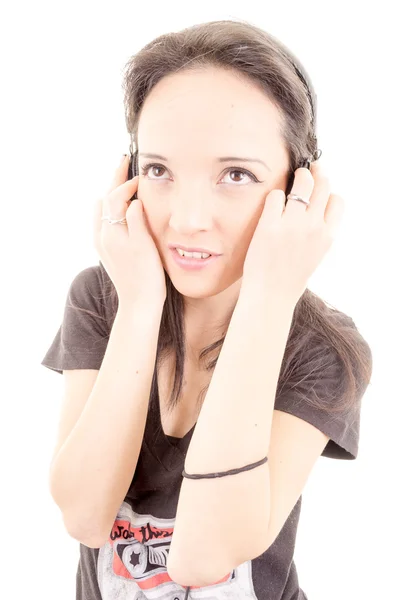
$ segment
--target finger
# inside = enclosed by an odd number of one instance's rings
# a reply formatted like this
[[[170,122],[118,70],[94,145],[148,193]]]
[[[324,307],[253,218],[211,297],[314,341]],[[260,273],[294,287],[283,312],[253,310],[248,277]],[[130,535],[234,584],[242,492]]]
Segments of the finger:
[[[314,188],[314,179],[312,174],[309,169],[303,167],[296,169],[293,185],[290,193],[297,195],[306,200],[310,201],[311,196]],[[284,211],[288,218],[296,218],[300,213],[304,213],[307,209],[307,205],[298,201],[288,199],[284,208]]]
[[[284,208],[285,196],[284,191],[280,189],[272,189],[267,195],[265,199],[259,221],[259,226],[263,225],[262,226],[266,228],[274,227],[274,225],[280,222]]]
[[[135,177],[122,183],[104,198],[103,203],[103,216],[108,216],[112,219],[121,219],[125,217],[127,209],[130,205],[130,201],[137,190],[138,184],[139,176],[135,176]],[[103,224],[106,221],[102,221]]]
[[[108,195],[118,189],[123,183],[127,182],[127,178],[129,163],[129,159],[128,155],[124,155],[121,160],[119,165],[115,171],[112,183],[107,192],[104,198],[100,198],[95,201],[93,215],[93,242],[96,249],[100,248],[100,238],[103,224],[108,222],[102,220],[102,216],[110,216],[110,218],[123,218],[121,217],[113,217],[110,213],[111,208],[109,202],[107,201]],[[137,187],[137,181],[135,177],[134,179],[128,181],[128,192],[130,195],[127,199],[131,198],[136,190],[132,190],[132,185]],[[117,194],[117,206],[116,210],[121,214],[121,207],[118,208],[118,203],[122,204],[121,193]],[[124,198],[127,191],[125,185],[122,195]]]
[[[313,218],[317,222],[322,222],[329,200],[331,192],[331,185],[329,180],[325,173],[324,164],[319,160],[311,164],[314,181],[314,188],[310,200],[310,204],[307,209],[307,211]]]
[[[313,192],[310,199],[310,204],[307,209],[307,213],[311,216],[317,221],[322,221],[324,216],[329,199],[331,190],[331,185],[329,180],[324,174],[315,179]]]
[[[110,193],[103,198],[96,200],[94,207],[94,236],[100,235],[104,224],[110,225],[106,220],[102,220],[102,217],[108,216],[112,219],[120,219],[125,217],[127,209],[130,205],[129,201],[136,192],[138,187],[139,176],[136,176],[132,179],[128,180],[121,184]]]
[[[342,222],[345,209],[345,203],[344,199],[340,196],[335,194],[331,194],[329,198],[325,212],[325,221],[329,232],[331,237],[335,238]]]
[[[129,156],[125,155],[122,159],[119,165],[115,171],[111,184],[107,191],[107,194],[114,190],[116,188],[127,180],[129,164]]]

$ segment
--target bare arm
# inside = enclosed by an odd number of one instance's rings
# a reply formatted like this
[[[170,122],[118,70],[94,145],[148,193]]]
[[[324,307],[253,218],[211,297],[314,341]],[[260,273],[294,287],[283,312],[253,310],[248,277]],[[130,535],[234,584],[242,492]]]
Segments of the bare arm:
[[[272,419],[279,373],[290,329],[294,307],[273,297],[240,294],[213,376],[186,455],[185,470],[191,474],[220,472],[245,466],[260,460],[269,454]],[[270,475],[268,462],[256,468],[235,475],[220,478],[195,480],[183,478],[179,498],[175,525],[168,561],[168,570],[172,579],[182,585],[211,585],[229,573],[233,565],[241,564],[236,557],[257,557],[264,551],[269,523],[270,509]],[[237,522],[245,529],[245,534],[238,535]],[[213,542],[211,547],[208,532],[212,532]]]
[[[143,438],[156,356],[157,344],[163,306],[140,303],[125,305],[120,304],[113,325],[104,358],[92,391],[78,421],[53,461],[50,474],[50,487],[52,496],[62,512],[65,525],[71,535],[88,546],[99,547],[104,543],[112,523],[127,492],[135,471]]]

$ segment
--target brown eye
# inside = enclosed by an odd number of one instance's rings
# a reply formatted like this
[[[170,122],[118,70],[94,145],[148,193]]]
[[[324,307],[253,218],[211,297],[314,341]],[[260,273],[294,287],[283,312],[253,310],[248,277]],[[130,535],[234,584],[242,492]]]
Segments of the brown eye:
[[[241,173],[250,177],[252,181],[256,182],[260,181],[250,172],[245,169],[240,169],[236,167],[232,167],[227,170],[226,174],[231,173]],[[231,179],[230,180],[231,183],[237,183]],[[243,177],[239,182],[244,181]]]
[[[148,171],[152,168],[156,168],[160,169],[160,168],[165,170],[165,167],[159,164],[153,163],[149,163],[142,166],[141,170],[142,175],[147,175]],[[161,178],[156,176],[155,179],[159,178]]]

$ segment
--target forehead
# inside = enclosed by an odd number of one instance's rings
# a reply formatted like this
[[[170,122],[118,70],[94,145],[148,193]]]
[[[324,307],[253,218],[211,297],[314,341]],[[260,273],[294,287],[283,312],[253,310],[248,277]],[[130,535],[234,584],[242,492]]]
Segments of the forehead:
[[[196,147],[202,155],[207,148],[212,154],[224,155],[236,153],[240,155],[253,155],[257,150],[272,162],[287,159],[280,131],[282,123],[278,109],[262,90],[250,82],[234,74],[220,69],[211,68],[206,70],[176,73],[163,78],[151,91],[144,103],[138,126],[138,145],[144,152],[155,152],[173,157]]]

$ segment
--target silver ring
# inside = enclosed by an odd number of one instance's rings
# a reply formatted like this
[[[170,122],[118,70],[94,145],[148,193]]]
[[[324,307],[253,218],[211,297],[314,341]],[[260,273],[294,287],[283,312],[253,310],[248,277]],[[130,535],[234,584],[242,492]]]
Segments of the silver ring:
[[[126,218],[118,219],[110,219],[110,217],[108,216],[103,216],[100,221],[107,220],[109,224],[127,224],[127,222]]]
[[[299,201],[307,205],[311,204],[309,200],[306,200],[295,194],[291,193],[287,195],[287,200],[294,200]]]

